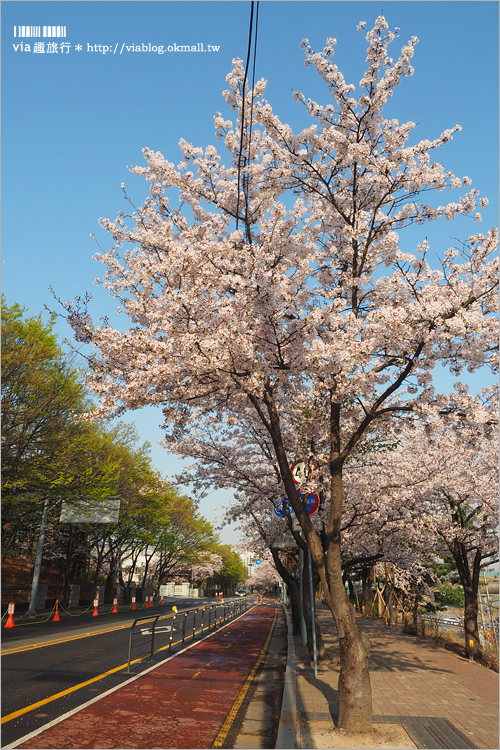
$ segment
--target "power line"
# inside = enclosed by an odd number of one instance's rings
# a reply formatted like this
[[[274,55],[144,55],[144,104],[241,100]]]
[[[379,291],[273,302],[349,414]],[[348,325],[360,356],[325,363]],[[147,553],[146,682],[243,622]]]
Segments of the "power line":
[[[252,98],[250,114],[249,140],[247,148],[250,148],[251,141],[253,110],[253,91],[255,80],[257,36],[259,1],[255,2],[252,0],[251,5],[248,42],[247,56],[242,91],[241,126],[240,143],[238,157],[237,188],[236,229],[238,229],[239,219],[239,212],[241,185],[241,170],[246,168],[247,162],[247,157],[243,147],[245,123],[245,107],[246,97],[245,93],[248,76],[248,72],[252,50],[252,36],[254,41],[253,50],[252,87]],[[254,31],[254,10],[255,11],[255,34]]]

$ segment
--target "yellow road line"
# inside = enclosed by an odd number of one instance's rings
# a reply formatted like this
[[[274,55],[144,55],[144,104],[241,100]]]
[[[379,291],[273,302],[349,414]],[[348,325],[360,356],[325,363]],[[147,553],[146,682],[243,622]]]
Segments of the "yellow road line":
[[[3,724],[40,707],[74,692],[82,688],[128,667],[128,662],[84,682],[74,686],[14,712],[3,717],[0,723]],[[168,644],[158,649],[154,650],[154,654],[161,652],[183,642],[182,639]],[[134,664],[144,660],[144,656],[136,658],[129,664]],[[110,630],[117,630],[125,626],[119,626],[108,630],[99,632],[110,632]],[[164,615],[159,619],[165,619],[173,615]],[[86,635],[94,635],[98,632],[94,632],[78,637],[86,637]],[[25,648],[27,650],[38,647],[34,645]],[[40,645],[52,645],[48,643]],[[73,640],[72,637],[67,640]]]
[[[22,715],[78,690],[110,675],[128,667],[128,662],[84,682],[67,689],[35,703],[25,707],[5,716],[1,720],[1,724],[8,722]],[[170,647],[170,644],[153,651],[154,655]],[[144,660],[144,656],[137,658],[130,662],[131,665]],[[174,646],[182,642],[182,638],[180,640],[172,643],[171,645]]]
[[[133,621],[122,625],[113,626],[109,628],[87,632],[42,642],[15,647],[11,648],[3,649],[1,653],[2,656],[7,655],[24,652],[48,646],[55,645],[101,634],[104,634],[132,627]],[[143,625],[154,620],[155,616],[142,620]],[[173,615],[166,615],[160,616],[159,620],[167,619]]]
[[[211,747],[214,748],[222,748],[225,740],[248,691],[266,651],[272,635],[277,617],[277,609],[276,607],[271,628],[265,643],[255,663],[242,688]]]

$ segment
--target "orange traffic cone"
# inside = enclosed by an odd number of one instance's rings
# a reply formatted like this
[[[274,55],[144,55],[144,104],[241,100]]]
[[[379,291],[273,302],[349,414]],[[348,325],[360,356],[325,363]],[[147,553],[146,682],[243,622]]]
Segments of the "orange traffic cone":
[[[113,607],[111,613],[118,613],[117,604],[117,598],[114,598],[113,601]]]
[[[92,614],[92,616],[98,616],[98,605],[99,601],[98,598],[96,599],[94,599],[94,610]]]
[[[60,617],[58,611],[58,604],[59,604],[58,600],[56,600],[55,615],[54,613],[53,621],[56,622],[60,621]]]
[[[9,615],[5,625],[4,624],[4,628],[10,628],[15,627],[15,625],[13,617],[15,609],[15,603],[11,602],[13,603],[9,603],[8,608],[8,615]]]
[[[136,610],[136,597],[132,597],[132,603],[131,610]]]
[[[163,596],[161,596],[160,602],[160,606],[164,606]]]

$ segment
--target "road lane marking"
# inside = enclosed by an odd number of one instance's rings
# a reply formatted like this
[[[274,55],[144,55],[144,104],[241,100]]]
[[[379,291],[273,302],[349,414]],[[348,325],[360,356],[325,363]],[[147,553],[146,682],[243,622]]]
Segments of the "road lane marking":
[[[233,723],[253,680],[265,654],[272,636],[277,617],[277,608],[276,606],[272,624],[266,641],[255,663],[230,711],[211,747],[212,748],[222,748]]]
[[[1,720],[1,725],[31,711],[78,690],[97,681],[128,667],[128,661],[126,663],[114,668],[91,679],[71,687],[67,689],[35,703],[25,707],[5,716]],[[137,658],[130,662],[131,665],[144,660],[145,656]],[[170,644],[154,651],[155,654],[164,650],[170,648]],[[172,647],[182,642],[182,639],[172,643]]]
[[[2,717],[0,724],[6,723],[16,718],[51,702],[74,692],[86,686],[128,667],[128,662],[77,685],[71,687],[59,693],[53,695]],[[211,633],[201,640],[194,642],[177,654],[174,654],[171,658],[178,655],[184,651],[220,632],[220,630],[215,630]],[[184,642],[180,639],[155,650],[153,653],[156,654]],[[224,627],[237,621],[251,610],[242,613],[234,620],[228,622]],[[129,663],[134,664],[144,660],[145,656],[140,656]],[[106,631],[100,632],[108,632],[126,627],[127,626],[119,626]],[[159,619],[165,619],[172,615],[166,615]],[[90,633],[87,635],[94,635],[98,633]],[[203,631],[198,631],[201,635]],[[153,668],[160,665],[154,665]],[[140,673],[145,674],[146,672]]]
[[[51,640],[28,645],[2,649],[1,655],[3,656],[27,651],[48,646],[69,642],[83,638],[90,637],[97,635],[104,634],[133,627],[133,620],[132,622],[99,630],[87,632]],[[173,616],[171,615],[164,615],[158,619],[162,620]]]
[[[166,658],[162,661],[149,667],[139,674],[132,677],[123,683],[112,688],[60,716],[35,730],[5,746],[5,750],[9,750],[18,746],[29,740],[87,707],[95,703],[138,679],[164,664],[221,632],[215,629],[214,631],[203,638],[202,640],[193,642],[176,653]],[[249,609],[243,612],[237,617],[222,627],[233,624],[250,612],[257,605],[253,604]],[[15,714],[26,713],[35,708],[40,704],[33,704]],[[3,717],[2,723],[9,721],[16,716],[12,715]],[[154,654],[164,650],[170,646],[165,646],[155,651]],[[54,699],[59,696],[54,696],[43,701],[46,703]],[[131,662],[131,664],[141,660],[141,657]],[[105,675],[102,675],[89,682],[95,681]],[[76,687],[66,692],[72,692],[77,689]],[[178,641],[171,645],[176,645],[183,641]],[[83,684],[77,687],[82,687],[84,683]]]

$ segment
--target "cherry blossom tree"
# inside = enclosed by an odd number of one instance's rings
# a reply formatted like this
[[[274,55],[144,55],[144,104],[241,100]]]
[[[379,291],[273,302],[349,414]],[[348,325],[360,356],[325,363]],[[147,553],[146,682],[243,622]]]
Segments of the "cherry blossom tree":
[[[271,561],[265,558],[261,563],[245,581],[245,585],[250,588],[270,588],[280,580],[280,577]]]
[[[235,124],[218,114],[215,119],[216,134],[231,156],[227,166],[213,144],[204,150],[181,140],[182,161],[176,166],[148,148],[143,151],[148,165],[131,170],[150,182],[150,197],[130,216],[130,228],[124,212],[101,224],[116,240],[113,248],[96,256],[107,268],[102,281],[132,324],[128,331],[92,322],[85,299],[66,306],[77,340],[94,345],[89,383],[102,400],[98,414],[115,414],[147,404],[160,404],[164,410],[166,439],[171,449],[186,453],[186,438],[204,418],[220,423],[248,414],[245,424],[259,422],[267,437],[282,487],[301,526],[337,627],[340,647],[339,726],[348,731],[365,731],[371,728],[371,692],[368,666],[369,642],[358,630],[342,579],[342,534],[345,466],[370,428],[417,408],[422,412],[438,399],[432,384],[432,368],[439,362],[458,372],[465,366],[472,370],[494,362],[497,271],[495,231],[474,234],[453,248],[433,248],[442,258],[431,267],[431,247],[424,238],[413,249],[400,247],[400,234],[407,226],[468,215],[480,220],[477,208],[486,204],[468,178],[458,178],[430,157],[455,136],[457,125],[431,140],[411,141],[415,124],[384,118],[383,108],[403,78],[412,74],[411,60],[417,40],[413,37],[394,61],[387,51],[395,36],[381,15],[367,34],[367,67],[356,96],[332,60],[336,42],[330,38],[322,52],[315,53],[304,40],[306,64],[317,69],[331,97],[325,106],[297,94],[312,120],[311,126],[297,133],[277,117],[264,97],[265,80],[248,90],[242,62],[236,59],[224,97],[236,116]],[[325,500],[326,527],[321,536],[316,532],[291,476],[290,465],[298,458],[315,467],[306,490],[320,480]],[[424,202],[424,196],[447,190],[458,191],[458,199],[441,205]],[[246,463],[247,456],[235,456],[236,463]]]
[[[204,580],[211,577],[216,573],[220,572],[223,566],[223,558],[219,555],[207,551],[200,554],[196,562],[192,567],[192,576],[194,581],[202,582]]]
[[[478,599],[480,570],[498,560],[498,402],[496,395],[486,392],[483,398],[475,398],[462,391],[453,400],[455,406],[444,410],[423,424],[408,423],[408,428],[383,471],[391,475],[390,490],[409,515],[408,520],[416,531],[420,546],[442,551],[453,557],[464,593],[465,602],[464,621],[465,646],[468,657],[479,658],[481,650],[478,628]]]

